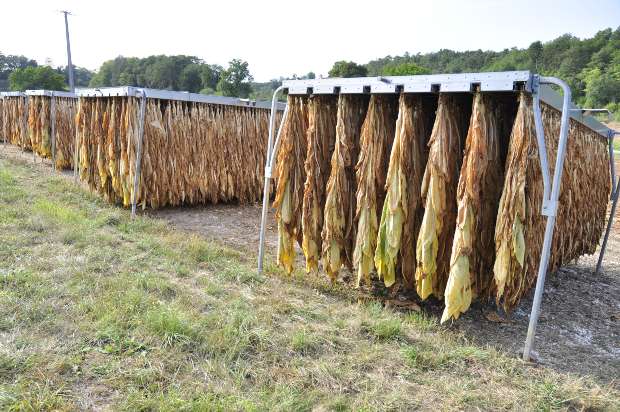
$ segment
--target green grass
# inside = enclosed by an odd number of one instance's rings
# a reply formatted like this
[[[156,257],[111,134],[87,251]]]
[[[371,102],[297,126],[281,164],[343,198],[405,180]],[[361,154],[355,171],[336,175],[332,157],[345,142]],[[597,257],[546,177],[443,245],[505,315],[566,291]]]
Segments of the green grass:
[[[290,278],[283,275],[268,255],[265,277],[257,277],[255,256],[168,227],[165,223],[142,217],[131,223],[128,212],[93,195],[58,176],[46,177],[33,172],[30,165],[0,159],[0,410],[19,411],[100,409],[126,411],[269,411],[482,410],[619,410],[620,398],[616,388],[602,386],[595,381],[527,367],[493,347],[481,347],[439,326],[437,320],[422,313],[383,308],[380,304],[360,305],[352,302],[350,290],[296,270]]]
[[[616,138],[615,138],[613,143],[613,147],[615,151],[616,150],[620,151],[620,139]]]

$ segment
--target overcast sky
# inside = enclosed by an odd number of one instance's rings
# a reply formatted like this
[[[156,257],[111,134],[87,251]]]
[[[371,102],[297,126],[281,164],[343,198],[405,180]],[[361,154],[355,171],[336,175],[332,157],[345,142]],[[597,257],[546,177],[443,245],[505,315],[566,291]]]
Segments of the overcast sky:
[[[620,24],[620,0],[600,0],[596,2],[565,0],[510,1],[496,0],[457,1],[451,0],[400,1],[258,1],[234,0],[190,2],[186,1],[93,1],[50,0],[3,2],[0,41],[0,51],[5,54],[16,54],[35,59],[42,65],[48,56],[57,65],[67,65],[64,18],[54,10],[69,10],[77,16],[68,18],[73,64],[91,69],[98,69],[102,63],[119,55],[141,57],[160,54],[173,55],[179,54],[194,55],[210,63],[217,63],[225,67],[232,58],[240,58],[249,62],[250,71],[256,81],[264,81],[281,76],[302,75],[311,71],[325,76],[336,60],[350,60],[361,63],[388,55],[426,53],[445,48],[459,51],[480,49],[497,51],[512,47],[524,48],[536,40],[547,42],[567,32],[582,39],[592,37],[597,31],[610,27],[615,30]]]

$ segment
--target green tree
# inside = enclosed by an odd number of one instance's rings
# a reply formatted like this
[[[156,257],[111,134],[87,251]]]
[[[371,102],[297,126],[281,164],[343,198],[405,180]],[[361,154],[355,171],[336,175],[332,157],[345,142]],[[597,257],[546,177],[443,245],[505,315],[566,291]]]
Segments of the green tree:
[[[343,60],[341,61],[335,62],[332,68],[329,72],[329,77],[365,77],[368,75],[368,71],[366,67],[351,61],[347,62]]]
[[[12,72],[9,78],[11,89],[17,91],[33,90],[42,89],[49,90],[66,91],[65,76],[54,72],[52,68],[48,66],[40,66],[36,67],[28,67],[24,70],[18,69]]]
[[[213,94],[216,92],[218,83],[221,79],[221,74],[223,67],[217,64],[206,64],[202,66],[201,79],[203,88],[200,93],[205,94]]]
[[[192,78],[189,71],[182,75],[183,71],[190,65],[204,65],[203,61],[194,56],[187,56],[183,55],[173,56],[160,55],[158,56],[149,56],[145,58],[127,58],[119,56],[113,60],[106,61],[92,78],[89,84],[90,87],[103,87],[126,86],[147,87],[160,89],[177,90],[192,88],[195,90],[196,75]]]
[[[606,73],[590,80],[588,84],[586,96],[588,105],[594,108],[600,108],[612,103],[620,103],[620,79],[610,74]]]
[[[192,93],[199,93],[202,88],[202,79],[201,81],[202,68],[200,64],[194,64],[187,65],[180,73],[179,81],[180,89]]]
[[[248,62],[238,59],[234,59],[229,62],[229,68],[221,72],[221,78],[217,86],[218,95],[247,98],[252,91],[252,87],[251,83],[253,79],[249,72],[248,66]]]
[[[430,71],[428,69],[420,67],[415,63],[405,63],[398,66],[388,65],[383,68],[383,76],[396,76],[417,75],[430,74]]]
[[[147,86],[151,88],[166,90],[180,90],[175,87],[175,62],[167,56],[162,56],[165,58],[158,59],[154,64],[149,66],[146,70]]]
[[[73,66],[74,86],[77,88],[84,88],[89,87],[89,84],[92,78],[95,74],[94,72],[82,67]],[[65,75],[66,82],[68,88],[68,66],[60,66],[55,69],[55,73]]]
[[[9,55],[5,55],[0,51],[0,91],[8,91],[10,87],[9,77],[11,73],[17,69],[21,69],[23,70],[29,67],[37,67],[38,65],[36,61],[23,56]]]
[[[119,79],[128,65],[128,59],[122,56],[118,56],[116,59],[104,62],[97,73],[92,78],[89,84],[89,87],[105,87],[120,86]],[[127,86],[136,86],[138,85],[128,83]]]
[[[543,51],[543,45],[540,41],[536,41],[531,44],[528,49],[531,58],[534,64],[534,70],[538,72],[538,60],[541,56]]]

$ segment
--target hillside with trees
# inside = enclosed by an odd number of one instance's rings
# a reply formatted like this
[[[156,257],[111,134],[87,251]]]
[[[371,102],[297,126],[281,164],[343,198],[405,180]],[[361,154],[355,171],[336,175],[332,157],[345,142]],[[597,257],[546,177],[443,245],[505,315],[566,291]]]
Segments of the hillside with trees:
[[[364,65],[369,76],[386,75],[392,70],[413,64],[428,73],[454,73],[496,71],[527,70],[546,76],[558,77],[566,82],[572,89],[573,101],[581,107],[607,107],[620,116],[620,28],[613,30],[609,28],[600,31],[592,38],[582,40],[569,34],[566,34],[546,43],[536,41],[527,48],[519,49],[515,47],[498,52],[481,50],[458,52],[446,49],[433,53],[412,55],[407,53],[401,56],[388,56],[371,61]],[[424,74],[404,72],[401,74]]]

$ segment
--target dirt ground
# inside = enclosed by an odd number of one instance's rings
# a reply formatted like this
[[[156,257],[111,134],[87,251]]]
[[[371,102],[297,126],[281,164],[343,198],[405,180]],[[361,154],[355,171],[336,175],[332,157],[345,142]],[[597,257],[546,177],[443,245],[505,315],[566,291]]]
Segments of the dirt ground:
[[[555,273],[547,277],[541,307],[540,315],[545,320],[538,323],[533,354],[540,367],[548,367],[564,373],[595,376],[603,382],[620,388],[620,320],[609,316],[620,313],[620,218],[616,216],[603,262],[601,272],[597,277],[595,273],[599,250],[595,255],[582,257],[579,262],[565,266]],[[188,207],[166,207],[158,210],[148,209],[138,212],[154,218],[164,220],[174,227],[209,238],[217,239],[223,243],[252,254],[258,254],[262,204],[245,205],[220,203]],[[522,352],[527,332],[534,293],[533,288],[527,296],[510,315],[515,324],[500,324],[489,321],[486,316],[492,311],[497,311],[503,317],[508,318],[501,308],[499,312],[494,302],[483,304],[477,301],[457,320],[446,323],[448,328],[460,330],[466,338],[482,344],[500,346],[509,353],[517,355]],[[398,299],[417,301],[425,313],[440,318],[445,305],[432,296],[422,302],[413,289],[405,294],[399,292]],[[277,235],[274,209],[270,209],[266,237],[266,252],[276,255]],[[22,160],[29,163],[33,163],[32,152],[21,153],[19,148],[8,145],[4,149],[0,144],[0,156]],[[51,172],[51,162],[36,158],[36,169],[42,173],[53,173],[73,180],[73,170]],[[375,275],[369,292],[380,295],[388,293]],[[299,248],[296,260],[296,267],[303,268],[303,253]],[[616,170],[620,172],[620,160],[616,160]],[[350,288],[355,287],[350,279]]]

